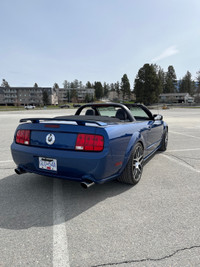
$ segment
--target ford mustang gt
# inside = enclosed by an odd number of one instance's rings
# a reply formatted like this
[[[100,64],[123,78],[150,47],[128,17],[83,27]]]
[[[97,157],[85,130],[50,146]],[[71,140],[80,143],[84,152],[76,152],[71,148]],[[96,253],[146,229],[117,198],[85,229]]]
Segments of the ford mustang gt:
[[[158,150],[164,151],[167,147],[168,137],[168,125],[163,121],[163,117],[157,114],[153,115],[145,106],[138,104],[132,104],[126,105],[114,103],[109,103],[105,104],[87,104],[79,107],[74,116],[61,116],[50,118],[29,118],[21,119],[14,135],[14,139],[11,147],[12,157],[17,166],[15,171],[18,175],[27,172],[32,173],[70,180],[78,181],[86,188],[94,184],[100,184],[114,179],[133,185],[139,182],[142,174],[144,163],[150,156]]]

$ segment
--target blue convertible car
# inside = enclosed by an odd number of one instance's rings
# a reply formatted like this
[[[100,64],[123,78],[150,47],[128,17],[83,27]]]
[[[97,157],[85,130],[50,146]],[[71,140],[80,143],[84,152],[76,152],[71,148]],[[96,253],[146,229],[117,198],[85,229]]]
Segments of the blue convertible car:
[[[141,177],[144,163],[152,154],[158,150],[166,150],[168,139],[168,127],[161,115],[153,115],[145,106],[137,104],[124,105],[112,103],[106,104],[87,104],[80,107],[73,116],[62,116],[51,118],[29,118],[20,120],[20,124],[16,130],[11,148],[13,159],[17,166],[15,170],[18,175],[27,172],[59,178],[78,181],[86,188],[96,183],[99,184],[110,180],[117,179],[122,182],[130,184],[137,184]]]

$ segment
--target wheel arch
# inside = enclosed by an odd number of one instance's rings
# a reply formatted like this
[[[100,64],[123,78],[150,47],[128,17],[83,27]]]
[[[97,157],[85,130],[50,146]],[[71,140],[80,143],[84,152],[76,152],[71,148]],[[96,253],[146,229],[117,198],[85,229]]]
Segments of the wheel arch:
[[[140,143],[142,146],[144,150],[144,139],[140,132],[135,132],[132,136],[129,142],[125,153],[123,162],[122,166],[120,170],[120,173],[122,173],[128,163],[129,160],[131,156],[133,150],[137,143]]]
[[[139,141],[134,145],[133,150],[127,164],[118,178],[118,181],[121,182],[128,184],[134,185],[138,183],[141,178],[143,167],[143,155],[144,157],[143,144]]]

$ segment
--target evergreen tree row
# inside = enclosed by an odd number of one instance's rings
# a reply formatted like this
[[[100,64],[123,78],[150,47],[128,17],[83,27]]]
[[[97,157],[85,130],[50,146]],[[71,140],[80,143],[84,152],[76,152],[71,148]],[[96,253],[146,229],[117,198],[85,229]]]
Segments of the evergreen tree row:
[[[177,79],[174,67],[171,64],[168,68],[167,73],[159,66],[155,64],[144,64],[139,70],[134,81],[133,87],[132,91],[130,84],[127,74],[124,74],[120,82],[118,81],[114,83],[108,83],[104,82],[103,85],[99,80],[92,83],[89,80],[84,86],[81,80],[80,82],[76,79],[72,82],[68,82],[66,79],[63,83],[63,87],[73,89],[70,93],[71,94],[70,98],[76,98],[77,93],[76,89],[93,88],[95,89],[95,98],[98,100],[103,98],[107,98],[110,91],[115,91],[117,96],[117,97],[122,96],[123,100],[126,98],[130,98],[131,93],[135,94],[137,102],[142,102],[145,104],[150,104],[158,102],[159,96],[162,93],[189,93],[192,97],[195,93],[200,96],[200,70],[197,73],[196,81],[192,80],[192,74],[188,71],[182,79],[178,80]],[[3,78],[1,86],[5,87],[9,87],[8,82]],[[53,87],[54,91],[60,87],[59,86],[56,82]],[[34,83],[34,87],[38,87],[38,83]],[[85,102],[89,102],[89,95],[87,101]]]
[[[161,67],[154,64],[146,64],[139,70],[134,83],[134,92],[136,96],[136,102],[142,102],[146,104],[150,104],[158,102],[159,95],[162,93],[188,93],[192,96],[195,94],[200,94],[200,70],[197,74],[197,81],[192,80],[192,76],[189,70],[181,80],[177,80],[176,74],[173,66],[171,64],[168,69],[166,73]]]
[[[103,98],[107,98],[110,91],[116,91],[117,95],[119,96],[121,92],[123,99],[127,96],[130,98],[131,92],[131,88],[129,80],[126,74],[125,73],[121,79],[121,83],[120,84],[118,80],[116,83],[111,83],[111,84],[104,82],[103,85],[100,81],[96,81],[93,83],[92,84],[89,80],[84,86],[81,81],[80,83],[77,79],[72,82],[68,82],[66,79],[63,84],[63,85],[65,89],[69,89],[67,88],[74,89],[71,91],[75,91],[75,89],[82,89],[84,88],[91,89],[91,88],[95,89],[95,98],[98,100]],[[59,88],[58,84],[54,83],[54,88]]]
[[[134,81],[133,87],[132,91],[130,84],[127,74],[124,74],[120,82],[113,83],[109,84],[105,82],[102,84],[99,80],[92,83],[88,81],[85,86],[77,80],[75,80],[71,83],[66,81],[65,80],[63,84],[65,88],[95,88],[95,95],[96,99],[107,98],[110,91],[115,91],[118,97],[122,95],[123,100],[128,97],[130,98],[131,93],[135,94],[137,102],[142,102],[147,105],[158,102],[159,96],[162,93],[188,93],[192,96],[195,94],[200,94],[200,71],[198,72],[196,77],[197,81],[192,80],[192,74],[188,71],[182,79],[178,80],[177,79],[174,67],[171,64],[168,68],[167,73],[159,66],[155,64],[144,64],[139,70]]]

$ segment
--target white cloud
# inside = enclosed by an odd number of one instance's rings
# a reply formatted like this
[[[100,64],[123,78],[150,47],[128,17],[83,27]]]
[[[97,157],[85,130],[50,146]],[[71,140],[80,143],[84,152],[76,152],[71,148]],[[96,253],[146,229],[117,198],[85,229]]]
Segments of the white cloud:
[[[171,46],[166,49],[158,56],[153,59],[151,60],[155,62],[156,62],[168,57],[169,57],[178,53],[179,53],[179,51],[176,46]]]

